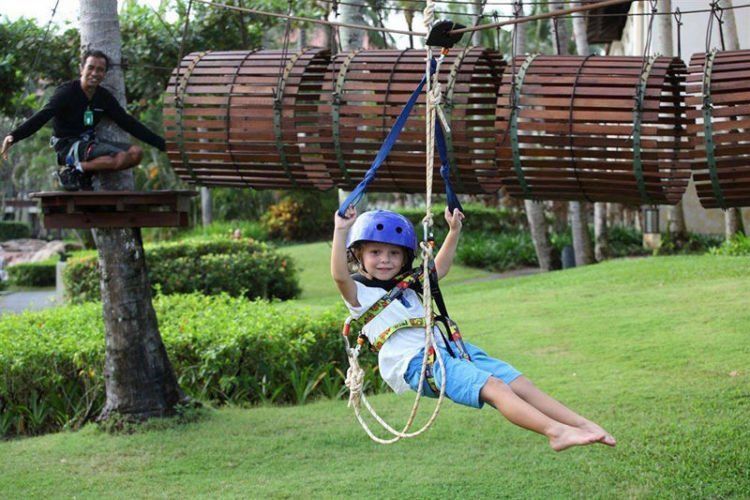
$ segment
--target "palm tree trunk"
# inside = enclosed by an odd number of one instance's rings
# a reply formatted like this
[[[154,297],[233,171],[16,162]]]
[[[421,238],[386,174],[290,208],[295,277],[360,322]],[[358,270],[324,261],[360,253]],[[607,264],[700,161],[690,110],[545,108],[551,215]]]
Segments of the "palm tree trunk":
[[[486,0],[473,0],[473,8],[475,16],[481,16],[483,13]],[[482,33],[484,33],[480,30],[472,33],[471,36],[471,43],[476,46],[482,46]],[[475,23],[479,23],[481,21],[481,17],[476,17]]]
[[[204,227],[209,226],[213,222],[212,199],[211,192],[209,188],[205,186],[200,188],[202,226]]]
[[[544,203],[531,200],[524,200],[524,206],[539,266],[542,271],[549,271],[554,269],[552,255],[552,247],[548,233],[548,227],[544,212]],[[515,33],[516,39],[514,56],[526,53],[526,36],[527,22],[517,25]],[[521,5],[519,16],[523,16],[523,5]]]
[[[597,262],[600,262],[607,259],[609,255],[608,233],[607,218],[607,204],[602,202],[594,203],[594,233],[595,237],[594,252],[594,256]]]
[[[735,17],[731,0],[720,0],[719,4],[722,9],[723,28],[726,50],[739,50],[740,46]],[[731,239],[735,234],[745,234],[743,223],[741,209],[733,207],[726,210],[724,215],[725,219],[725,239]]]
[[[343,23],[363,25],[368,24],[366,20],[365,13],[366,4],[364,0],[351,0],[340,5],[341,19]],[[366,31],[360,29],[340,27],[342,51],[347,51],[364,48],[366,39]]]
[[[601,261],[607,258],[608,252],[607,215],[606,203],[597,201],[594,205],[594,257],[596,261]],[[585,16],[581,15],[575,15],[572,19],[572,23],[575,42],[578,55],[586,55],[590,54],[590,47],[588,42],[586,20]],[[579,2],[572,2],[570,6],[575,7],[582,5]]]
[[[106,419],[116,413],[130,419],[141,419],[172,414],[176,404],[184,400],[159,333],[156,315],[152,305],[151,291],[146,269],[140,229],[94,229],[94,237],[98,251],[101,274],[101,291],[105,331],[105,364],[104,369],[106,401],[99,418]],[[125,104],[124,80],[121,68],[121,42],[116,0],[80,0],[80,31],[82,48],[103,50],[110,58],[111,64],[104,83],[121,104]],[[97,190],[132,190],[134,186],[132,171],[97,175],[95,185]],[[98,136],[110,140],[126,142],[130,139],[126,134],[110,122],[102,125],[97,129]]]
[[[576,266],[588,265],[594,262],[591,240],[588,228],[587,210],[584,203],[577,201],[571,201],[568,205],[568,209],[572,235]],[[569,54],[568,44],[569,36],[568,27],[565,19],[561,19],[556,22],[551,20],[551,29],[557,53],[564,56]],[[583,35],[586,44],[578,45],[582,34],[576,31],[577,52],[581,55],[588,55],[588,43],[584,28]],[[563,5],[558,3],[549,4],[550,11],[563,10]]]
[[[672,15],[656,15],[654,21],[653,34],[653,38],[651,50],[652,54],[660,54],[666,56],[674,56],[672,25]],[[678,245],[679,246],[687,240],[687,231],[683,203],[681,199],[680,201],[669,209],[669,231]],[[658,0],[656,9],[660,13],[671,12],[671,0]]]
[[[341,23],[364,25],[368,24],[365,18],[365,4],[364,0],[352,0],[340,5]],[[341,40],[341,51],[346,52],[364,48],[366,39],[366,32],[360,29],[346,28],[342,27],[338,29]],[[338,192],[339,204],[343,202],[351,192],[339,188]],[[360,212],[366,210],[367,204],[366,193],[359,203],[359,208]]]

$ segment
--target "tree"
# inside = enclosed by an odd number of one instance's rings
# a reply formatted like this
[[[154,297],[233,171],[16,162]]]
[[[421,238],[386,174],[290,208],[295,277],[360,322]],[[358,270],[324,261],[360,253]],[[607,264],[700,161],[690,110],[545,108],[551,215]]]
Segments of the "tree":
[[[719,5],[723,10],[723,26],[725,37],[726,50],[740,50],[740,46],[735,17],[731,0],[720,0]],[[727,209],[724,214],[725,220],[725,236],[728,241],[737,234],[744,234],[744,230],[741,209],[733,207]]]
[[[365,18],[366,12],[366,2],[363,0],[351,0],[348,2],[341,4],[340,9],[342,22],[347,24],[366,25],[367,23]],[[342,51],[350,51],[364,48],[367,34],[365,30],[353,28],[340,27],[340,34]]]
[[[656,15],[654,21],[652,54],[659,54],[667,56],[674,56],[672,33],[672,15]],[[669,230],[675,241],[681,246],[683,242],[687,241],[687,231],[682,200],[681,200],[670,209],[669,222]],[[658,0],[657,5],[658,12],[666,13],[671,12],[671,0]]]
[[[608,244],[606,210],[606,203],[600,202],[594,203],[594,234],[595,238],[594,247],[594,257],[597,261],[601,261],[607,258],[608,254]],[[591,53],[587,35],[586,16],[579,14],[573,16],[572,21],[573,30],[577,54],[585,56]],[[572,2],[570,7],[577,7],[582,4],[579,2]]]
[[[186,400],[178,384],[160,335],[156,315],[153,307],[140,230],[136,228],[108,228],[93,230],[94,237],[99,254],[103,313],[105,326],[105,365],[104,369],[106,401],[99,419],[106,419],[116,414],[135,420],[172,414],[177,404]],[[121,62],[121,40],[116,0],[80,0],[80,32],[82,49],[98,49],[109,55],[111,64],[104,83],[121,104],[125,105],[125,90]],[[128,171],[99,175],[95,184],[95,189],[127,190],[133,188],[133,174]],[[101,138],[117,141],[128,141],[127,135],[111,123],[105,123],[96,131]]]
[[[548,232],[548,227],[544,212],[544,206],[542,202],[531,200],[524,200],[524,206],[540,269],[544,271],[549,271],[554,268],[552,260],[552,247]],[[514,56],[526,53],[526,23],[516,25],[513,35],[516,39]],[[523,16],[523,4],[519,2],[519,16]]]
[[[593,263],[593,257],[585,205],[578,201],[572,201],[568,203],[569,214],[576,266],[588,265]],[[556,52],[560,55],[569,55],[569,50],[568,46],[569,36],[568,27],[565,19],[559,20],[552,18],[551,22],[554,35],[553,40],[555,44]],[[550,11],[563,10],[563,5],[558,3],[550,4]],[[588,43],[586,39],[586,44],[579,47],[579,55],[587,55],[586,53],[582,54],[580,50],[588,51]],[[577,41],[581,37],[576,37]]]

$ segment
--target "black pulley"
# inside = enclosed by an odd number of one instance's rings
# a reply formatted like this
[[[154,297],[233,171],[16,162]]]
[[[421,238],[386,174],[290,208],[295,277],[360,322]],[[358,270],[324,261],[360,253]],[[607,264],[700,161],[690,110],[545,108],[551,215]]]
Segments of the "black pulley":
[[[445,48],[452,48],[462,37],[462,33],[454,34],[453,31],[465,28],[465,26],[449,20],[444,20],[434,24],[429,33],[426,43],[429,46],[437,46]]]

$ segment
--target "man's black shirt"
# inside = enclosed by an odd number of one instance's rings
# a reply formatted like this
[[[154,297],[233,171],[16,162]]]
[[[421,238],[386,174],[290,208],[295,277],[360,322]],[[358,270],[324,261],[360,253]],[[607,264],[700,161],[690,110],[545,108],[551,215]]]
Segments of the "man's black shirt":
[[[53,95],[43,109],[38,112],[10,133],[16,143],[21,140],[32,135],[52,118],[54,135],[61,139],[70,139],[78,137],[87,131],[93,130],[105,114],[124,130],[139,139],[163,151],[165,147],[164,139],[154,133],[124,110],[110,92],[101,86],[97,87],[93,96],[90,101],[81,87],[80,80],[73,80],[59,85]],[[87,127],[84,123],[84,113],[90,109],[93,113],[93,125]],[[58,151],[70,144],[68,140],[62,140],[55,146]]]

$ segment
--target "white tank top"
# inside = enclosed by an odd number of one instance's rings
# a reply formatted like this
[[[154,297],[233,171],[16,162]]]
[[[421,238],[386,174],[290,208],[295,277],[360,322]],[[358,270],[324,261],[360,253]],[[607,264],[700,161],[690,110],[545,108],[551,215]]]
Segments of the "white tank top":
[[[383,345],[378,354],[378,363],[381,376],[398,395],[410,389],[403,377],[410,361],[425,345],[424,329],[410,327],[398,330]],[[363,327],[362,331],[367,337],[371,344],[374,344],[380,334],[390,327],[406,319],[419,318],[424,318],[424,309],[420,298],[412,289],[406,289],[403,296],[408,305],[404,304],[402,300],[395,300]],[[357,319],[386,293],[382,288],[370,287],[355,281],[357,289],[357,300],[361,306],[355,307],[344,300],[353,318]],[[436,327],[435,333],[439,345],[444,345]]]

